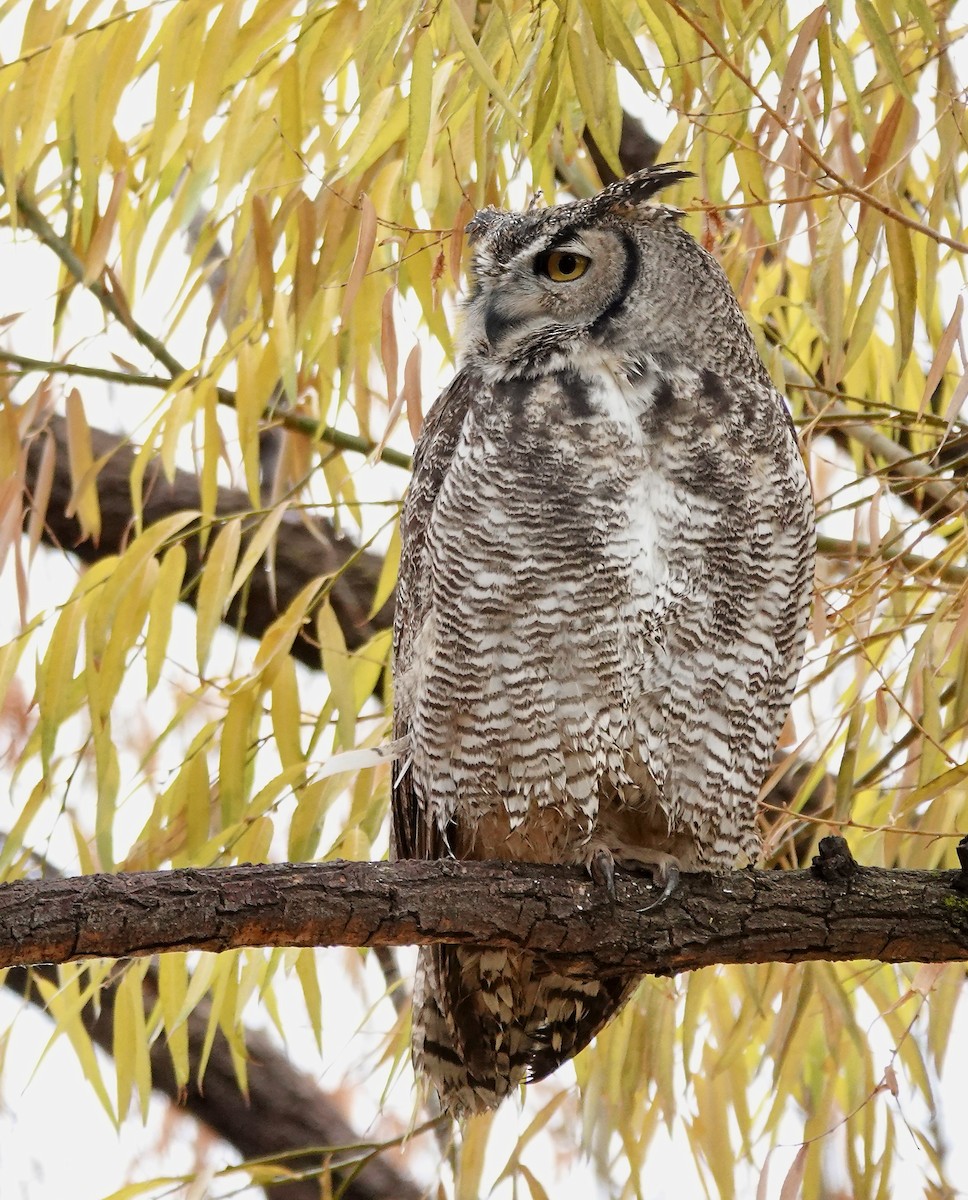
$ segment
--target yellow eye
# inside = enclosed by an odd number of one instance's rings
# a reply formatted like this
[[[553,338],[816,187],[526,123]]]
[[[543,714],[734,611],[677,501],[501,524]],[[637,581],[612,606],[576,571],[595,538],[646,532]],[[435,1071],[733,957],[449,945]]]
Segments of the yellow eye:
[[[554,282],[568,282],[578,279],[587,271],[591,260],[586,256],[568,250],[548,250],[537,256],[535,264],[537,272],[546,276]]]

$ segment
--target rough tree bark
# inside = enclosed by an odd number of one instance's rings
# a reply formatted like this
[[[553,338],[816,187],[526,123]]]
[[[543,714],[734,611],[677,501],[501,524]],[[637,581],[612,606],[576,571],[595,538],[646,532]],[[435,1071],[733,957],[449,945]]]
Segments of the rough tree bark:
[[[810,870],[714,872],[684,876],[669,901],[656,908],[654,887],[641,877],[622,872],[615,899],[581,869],[514,864],[431,861],[258,865],[14,882],[0,887],[0,965],[71,961],[86,957],[132,957],[186,949],[221,951],[249,946],[379,946],[443,942],[524,948],[553,963],[587,974],[672,974],[714,964],[813,960],[968,961],[968,838],[959,847],[962,871],[908,871],[860,867],[850,856],[844,839],[829,837]]]

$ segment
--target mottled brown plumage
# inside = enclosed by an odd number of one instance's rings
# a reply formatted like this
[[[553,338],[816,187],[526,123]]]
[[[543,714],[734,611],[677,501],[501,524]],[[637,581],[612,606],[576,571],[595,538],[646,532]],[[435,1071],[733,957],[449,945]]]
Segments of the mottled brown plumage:
[[[393,786],[395,856],[589,863],[596,855],[656,869],[730,866],[756,853],[756,800],[792,696],[808,619],[814,543],[812,503],[789,416],[756,351],[748,328],[720,267],[679,225],[677,211],[646,202],[657,190],[687,173],[661,166],[621,181],[587,201],[519,214],[485,210],[470,223],[474,284],[465,305],[459,372],[431,411],[416,449],[413,481],[404,506],[395,642],[395,733],[409,740]],[[414,1002],[414,1057],[450,1110],[460,1114],[493,1106],[522,1080],[542,1077],[583,1047],[626,999],[625,979],[583,980],[560,975],[524,953],[438,946],[421,952]]]

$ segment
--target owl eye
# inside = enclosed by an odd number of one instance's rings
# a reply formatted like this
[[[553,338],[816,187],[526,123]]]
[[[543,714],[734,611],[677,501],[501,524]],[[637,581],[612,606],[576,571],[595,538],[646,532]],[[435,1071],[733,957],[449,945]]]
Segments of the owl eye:
[[[545,276],[555,282],[569,282],[580,278],[587,270],[591,261],[589,257],[568,250],[547,250],[538,255],[535,261],[535,269],[537,273]]]

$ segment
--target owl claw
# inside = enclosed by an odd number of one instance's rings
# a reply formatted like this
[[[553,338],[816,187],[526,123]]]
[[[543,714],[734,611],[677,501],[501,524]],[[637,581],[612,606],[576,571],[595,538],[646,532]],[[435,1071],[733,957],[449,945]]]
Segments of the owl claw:
[[[671,863],[665,865],[664,871],[656,871],[655,884],[663,884],[663,889],[661,893],[653,902],[636,911],[640,915],[658,909],[668,901],[678,886],[681,875],[678,865]]]
[[[588,862],[588,870],[594,882],[600,886],[605,886],[611,900],[615,901],[617,896],[615,880],[614,857],[606,847],[599,847],[593,851]]]

